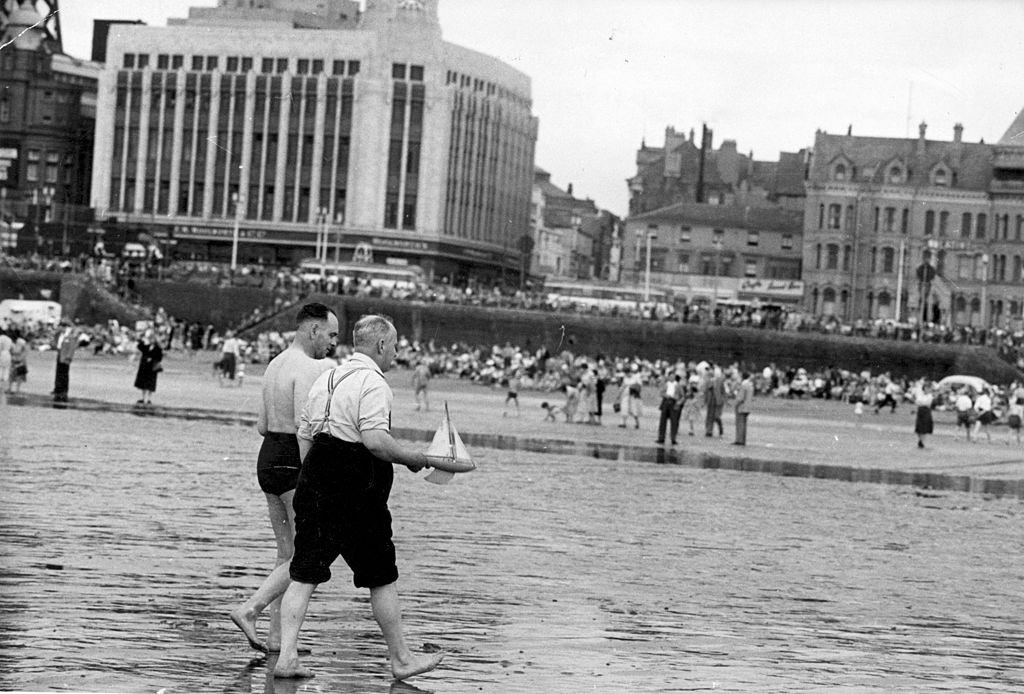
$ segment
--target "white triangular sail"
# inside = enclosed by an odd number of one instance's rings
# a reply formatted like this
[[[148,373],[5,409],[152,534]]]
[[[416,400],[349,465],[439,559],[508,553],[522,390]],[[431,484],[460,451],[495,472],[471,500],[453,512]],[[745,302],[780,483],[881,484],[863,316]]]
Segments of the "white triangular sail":
[[[437,484],[445,484],[453,478],[454,473],[468,472],[474,470],[476,466],[457,431],[451,421],[446,402],[445,412],[440,425],[427,449],[426,454],[433,469],[424,479]]]

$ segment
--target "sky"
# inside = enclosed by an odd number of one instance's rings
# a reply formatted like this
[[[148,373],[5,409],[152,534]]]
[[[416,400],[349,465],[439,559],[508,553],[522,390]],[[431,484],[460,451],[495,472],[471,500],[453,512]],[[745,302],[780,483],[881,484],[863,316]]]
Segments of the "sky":
[[[732,138],[740,150],[766,162],[813,145],[816,130],[879,137],[916,137],[919,123],[927,122],[929,139],[951,141],[954,123],[963,123],[965,141],[997,142],[1024,104],[1024,3],[1019,0],[573,0],[440,0],[439,12],[444,39],[499,58],[528,75],[532,81],[534,114],[540,119],[535,164],[551,173],[552,182],[621,216],[628,211],[627,179],[636,173],[635,156],[642,142],[660,148],[667,126],[685,133],[706,123],[714,132],[714,146]],[[213,6],[216,0],[59,0],[65,51],[77,57],[89,58],[93,19],[140,19],[153,26],[165,26],[167,17],[185,17],[189,6]]]

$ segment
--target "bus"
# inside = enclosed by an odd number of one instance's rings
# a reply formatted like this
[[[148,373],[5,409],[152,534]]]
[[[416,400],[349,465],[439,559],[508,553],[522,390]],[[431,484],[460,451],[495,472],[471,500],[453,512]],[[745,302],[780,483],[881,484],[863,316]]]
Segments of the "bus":
[[[300,262],[300,276],[306,281],[315,281],[323,277],[330,280],[340,281],[342,287],[346,288],[353,283],[360,284],[367,283],[374,288],[411,290],[424,283],[424,274],[420,266],[412,265],[407,266],[328,261],[323,263],[313,257]]]
[[[671,315],[674,311],[670,295],[662,289],[651,287],[649,297],[645,300],[644,289],[612,284],[556,279],[549,279],[544,282],[544,292],[549,303],[558,308],[584,308],[597,313],[629,313],[653,308],[659,317]]]

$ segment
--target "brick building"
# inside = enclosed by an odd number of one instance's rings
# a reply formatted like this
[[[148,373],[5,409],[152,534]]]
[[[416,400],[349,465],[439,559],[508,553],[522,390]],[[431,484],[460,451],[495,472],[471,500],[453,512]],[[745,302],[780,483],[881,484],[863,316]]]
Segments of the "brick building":
[[[951,141],[928,140],[923,122],[917,138],[885,138],[817,133],[808,180],[803,240],[803,260],[806,310],[819,315],[833,315],[847,321],[880,318],[924,320],[946,324],[1020,326],[1024,297],[1024,150],[1020,116],[1001,141],[993,145],[964,141],[962,125],[955,126]]]

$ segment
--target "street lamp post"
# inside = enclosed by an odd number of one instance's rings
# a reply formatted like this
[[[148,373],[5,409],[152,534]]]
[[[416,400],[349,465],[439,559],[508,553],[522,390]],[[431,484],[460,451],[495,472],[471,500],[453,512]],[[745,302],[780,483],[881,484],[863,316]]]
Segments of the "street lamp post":
[[[981,253],[980,258],[982,265],[981,309],[981,316],[982,328],[988,330],[987,313],[987,295],[988,273],[989,255],[986,253]]]
[[[714,281],[713,288],[713,297],[711,309],[711,316],[713,321],[717,307],[719,283],[720,265],[720,260],[722,244],[722,239],[716,238],[711,242],[715,249]]]
[[[237,267],[237,258],[239,241],[240,227],[241,209],[244,205],[244,197],[237,192],[233,192],[231,197],[234,207],[234,218],[232,244],[231,270],[235,271]]]
[[[645,275],[644,298],[645,303],[650,301],[650,284],[651,262],[651,247],[652,241],[658,237],[654,234],[649,232],[646,237],[646,268]]]
[[[316,216],[317,230],[317,258],[320,269],[321,280],[325,279],[325,267],[327,260],[328,234],[328,219],[327,215],[328,211],[326,207],[320,207]]]

